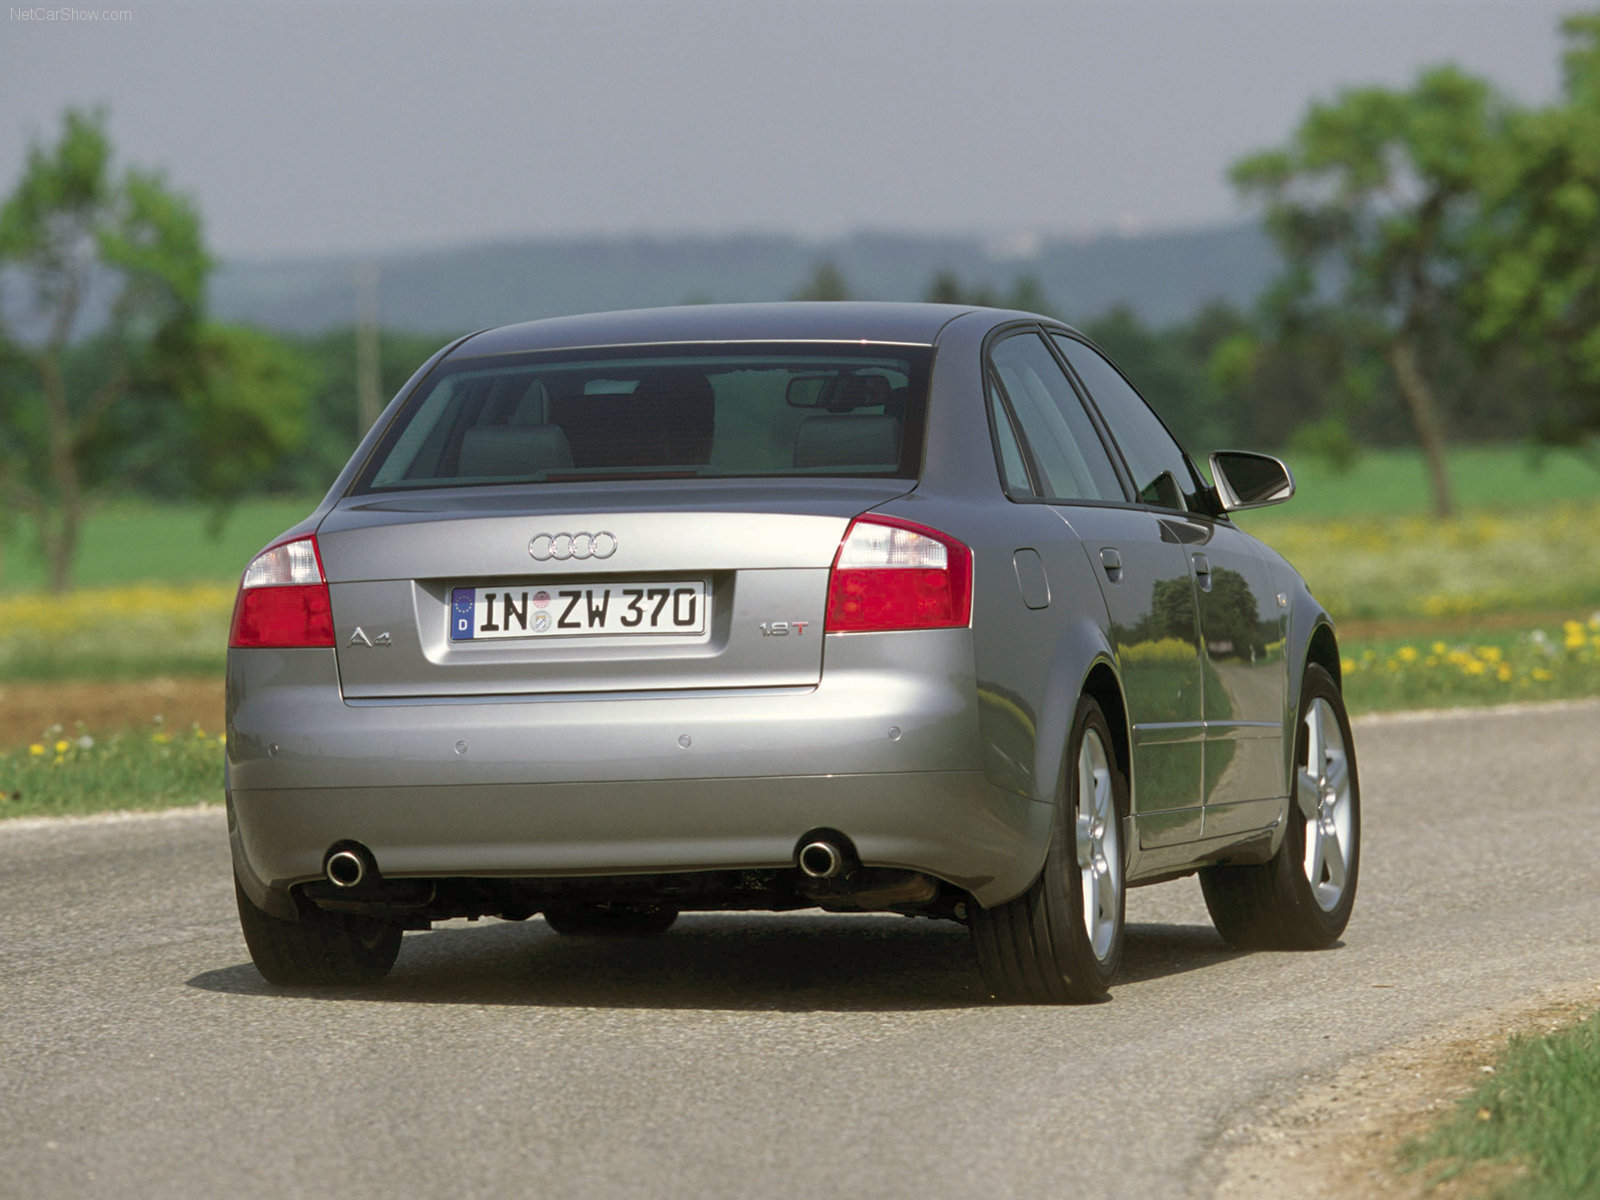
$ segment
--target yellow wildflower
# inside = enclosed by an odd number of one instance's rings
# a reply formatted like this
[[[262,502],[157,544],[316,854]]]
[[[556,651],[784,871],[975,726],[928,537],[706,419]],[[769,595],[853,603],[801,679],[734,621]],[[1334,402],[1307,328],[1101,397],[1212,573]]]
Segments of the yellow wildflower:
[[[65,740],[58,740],[54,745],[54,750],[57,755],[64,755],[70,748],[70,743]]]
[[[1513,676],[1513,670],[1510,664],[1502,662],[1499,665],[1496,673],[1498,678],[1502,682],[1510,682]]]
[[[1408,664],[1416,662],[1419,656],[1418,650],[1408,644],[1399,648],[1397,652],[1398,658],[1403,662]]]
[[[1500,648],[1495,646],[1480,646],[1477,650],[1478,655],[1485,663],[1494,664],[1501,662],[1503,656]]]
[[[1430,649],[1433,655],[1438,656],[1444,656],[1449,651],[1446,643],[1439,641],[1434,641]]]
[[[1541,682],[1548,682],[1554,678],[1553,673],[1547,669],[1542,667],[1536,667],[1531,670],[1530,674],[1532,678]]]
[[[46,752],[46,747],[39,743],[34,743],[29,745],[29,755],[36,757],[42,757]]]
[[[160,732],[153,735],[151,741],[157,744],[166,744],[172,741],[172,734],[164,732]]]

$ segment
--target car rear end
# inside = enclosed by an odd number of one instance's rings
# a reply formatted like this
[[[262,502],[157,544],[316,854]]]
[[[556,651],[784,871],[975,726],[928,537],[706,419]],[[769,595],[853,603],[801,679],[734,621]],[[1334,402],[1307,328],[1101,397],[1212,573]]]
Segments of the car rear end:
[[[659,900],[680,908],[860,907],[950,913],[967,895],[1000,900],[1024,888],[1036,869],[1042,806],[992,786],[982,772],[970,627],[972,552],[957,536],[896,515],[919,481],[931,347],[789,342],[650,345],[470,355],[470,340],[413,387],[334,501],[252,562],[241,585],[228,661],[228,795],[235,863],[242,889],[261,910],[292,920],[303,903],[375,913],[415,927],[448,916],[529,915],[565,898]]]

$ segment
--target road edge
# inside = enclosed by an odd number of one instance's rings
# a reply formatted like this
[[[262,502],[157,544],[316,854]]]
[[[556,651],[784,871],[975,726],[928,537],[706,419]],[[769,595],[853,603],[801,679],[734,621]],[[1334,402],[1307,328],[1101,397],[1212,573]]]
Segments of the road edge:
[[[120,810],[98,813],[51,816],[25,816],[0,818],[0,837],[10,832],[20,832],[67,828],[75,826],[92,826],[156,821],[161,819],[213,817],[225,813],[224,805],[208,803],[150,810]]]
[[[1589,982],[1552,985],[1530,993],[1517,1001],[1470,1014],[1377,1053],[1354,1058],[1318,1083],[1274,1092],[1228,1120],[1203,1159],[1192,1195],[1217,1200],[1363,1200],[1376,1195],[1407,1200],[1453,1200],[1485,1194],[1486,1177],[1473,1170],[1442,1184],[1427,1170],[1403,1173],[1396,1154],[1407,1141],[1426,1132],[1489,1073],[1513,1036],[1548,1034],[1575,1024],[1600,1008],[1600,978]]]

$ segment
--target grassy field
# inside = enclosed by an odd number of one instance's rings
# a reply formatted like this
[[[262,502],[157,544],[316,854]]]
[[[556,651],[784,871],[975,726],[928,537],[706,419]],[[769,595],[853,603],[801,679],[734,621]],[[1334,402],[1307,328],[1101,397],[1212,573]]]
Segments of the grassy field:
[[[143,582],[177,584],[203,581],[233,585],[249,560],[269,540],[310,513],[321,497],[282,499],[253,499],[237,506],[213,534],[208,510],[194,505],[165,505],[147,501],[119,501],[95,511],[84,525],[76,575],[79,588],[108,588]],[[0,562],[0,594],[34,591],[44,586],[47,576],[44,563],[23,535],[6,544]]]
[[[1407,448],[1364,452],[1348,472],[1334,471],[1323,458],[1291,455],[1287,460],[1297,483],[1296,497],[1286,505],[1258,513],[1251,519],[1265,522],[1378,515],[1427,515],[1430,506],[1425,466],[1419,454]],[[1521,446],[1455,447],[1448,454],[1448,472],[1459,503],[1466,509],[1502,511],[1535,508],[1555,502],[1573,500],[1600,500],[1600,471],[1574,455],[1564,452],[1536,455]]]

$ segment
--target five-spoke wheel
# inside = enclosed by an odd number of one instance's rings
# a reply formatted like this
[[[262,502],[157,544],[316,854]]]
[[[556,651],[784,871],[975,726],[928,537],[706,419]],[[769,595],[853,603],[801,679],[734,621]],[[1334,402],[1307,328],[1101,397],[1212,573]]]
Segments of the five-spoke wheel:
[[[1210,867],[1201,871],[1202,890],[1214,923],[1227,941],[1241,948],[1317,949],[1334,943],[1345,929],[1354,903],[1359,865],[1360,795],[1353,740],[1339,687],[1327,670],[1314,662],[1305,668],[1297,726],[1292,797],[1282,845],[1275,856],[1265,864]]]
[[[1122,957],[1125,902],[1125,868],[1119,824],[1127,809],[1127,785],[1116,759],[1114,745],[1105,716],[1093,698],[1081,697],[1069,737],[1057,799],[1056,821],[1043,870],[1028,891],[1006,903],[973,911],[970,922],[981,970],[991,991],[1001,998],[1034,1003],[1085,1002],[1103,999]]]

